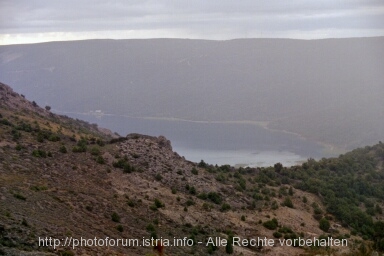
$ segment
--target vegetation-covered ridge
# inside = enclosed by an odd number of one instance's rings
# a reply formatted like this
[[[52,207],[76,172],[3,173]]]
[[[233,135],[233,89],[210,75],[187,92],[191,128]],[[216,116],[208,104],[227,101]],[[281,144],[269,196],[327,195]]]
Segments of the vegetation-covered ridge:
[[[310,159],[301,165],[288,168],[279,163],[267,168],[235,168],[227,165],[215,166],[204,162],[194,163],[186,160],[173,151],[170,142],[164,136],[156,137],[137,134],[119,137],[88,123],[51,113],[49,107],[41,108],[13,91],[10,87],[0,84],[0,255],[154,255],[153,247],[63,247],[55,249],[38,245],[38,237],[51,237],[63,239],[67,237],[154,238],[187,238],[192,240],[194,245],[189,247],[178,246],[165,248],[166,255],[329,255],[367,255],[374,251],[384,251],[384,227],[383,218],[384,172],[383,168],[384,144],[358,149],[337,158],[317,160]],[[207,242],[210,237],[219,237],[231,240],[235,236],[244,239],[265,238],[293,240],[300,238],[310,239],[314,237],[321,239],[329,237],[348,240],[348,247],[296,246],[264,246],[226,247],[197,244]]]

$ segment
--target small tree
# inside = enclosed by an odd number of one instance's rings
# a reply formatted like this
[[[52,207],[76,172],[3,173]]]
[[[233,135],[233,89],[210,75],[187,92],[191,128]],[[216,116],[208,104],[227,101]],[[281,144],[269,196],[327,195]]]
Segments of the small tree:
[[[51,109],[51,107],[47,105],[46,107],[45,105],[45,109],[48,111],[52,110]]]

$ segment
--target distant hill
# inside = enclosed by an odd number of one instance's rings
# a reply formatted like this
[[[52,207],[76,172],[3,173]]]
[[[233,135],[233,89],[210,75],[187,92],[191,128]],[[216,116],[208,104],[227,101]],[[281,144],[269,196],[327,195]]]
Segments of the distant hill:
[[[384,122],[384,75],[384,37],[368,38],[313,40],[263,39],[242,39],[226,41],[189,40],[175,39],[129,40],[98,40],[46,43],[27,45],[0,46],[0,80],[13,85],[19,91],[42,105],[51,105],[55,110],[78,112],[101,110],[106,113],[120,114],[138,117],[176,118],[203,121],[229,121],[248,120],[265,122],[268,128],[297,133],[308,139],[347,149],[376,143],[383,138]]]

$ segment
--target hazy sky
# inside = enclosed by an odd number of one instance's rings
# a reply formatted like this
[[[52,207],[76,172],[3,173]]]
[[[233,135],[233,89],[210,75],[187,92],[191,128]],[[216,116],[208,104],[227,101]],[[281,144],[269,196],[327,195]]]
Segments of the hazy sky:
[[[92,38],[191,38],[214,39],[220,40],[238,38],[293,38],[308,39],[338,37],[384,36],[384,0],[236,0],[117,0],[113,1],[101,0],[0,0],[0,44],[28,43],[45,41],[87,39]]]

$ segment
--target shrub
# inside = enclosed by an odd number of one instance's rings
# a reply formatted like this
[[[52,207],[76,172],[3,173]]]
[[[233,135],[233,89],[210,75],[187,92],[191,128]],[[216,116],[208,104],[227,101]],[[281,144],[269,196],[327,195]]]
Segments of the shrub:
[[[105,161],[103,157],[99,155],[98,157],[97,155],[96,162],[99,164],[105,164]]]
[[[134,207],[135,207],[136,203],[132,200],[128,200],[127,204],[129,205],[127,206]]]
[[[59,148],[59,152],[63,153],[67,153],[67,148],[63,145]]]
[[[328,231],[330,227],[330,224],[328,220],[324,218],[322,218],[319,223],[319,228],[325,232],[329,232]]]
[[[155,231],[155,226],[154,228],[153,223],[152,225],[151,223],[147,225],[146,230],[149,232]]]
[[[160,173],[158,173],[155,175],[155,179],[158,181],[161,181],[163,177],[162,176]]]
[[[188,189],[190,194],[195,195],[197,194],[197,192],[194,186],[190,186],[192,187],[188,187],[190,188]]]
[[[231,208],[231,206],[227,203],[223,203],[221,206],[221,207],[220,211],[224,212],[230,210]]]
[[[43,150],[37,149],[39,150],[33,150],[32,153],[33,156],[36,157],[46,158],[47,157],[47,153]]]
[[[233,237],[234,236],[230,235],[228,237],[228,242],[225,248],[227,254],[233,254],[234,251],[233,246]]]
[[[264,227],[271,230],[275,230],[277,228],[278,224],[278,222],[276,218],[272,218],[274,219],[264,222],[263,225]]]
[[[273,235],[275,238],[281,238],[283,235],[279,232],[274,232]]]
[[[6,119],[1,119],[0,122],[0,124],[7,126],[12,126],[12,123],[10,122]]]
[[[208,197],[206,193],[204,192],[201,193],[197,196],[198,198],[203,200],[207,200]]]
[[[23,217],[21,224],[24,226],[29,227],[29,225],[26,219],[24,218]]]
[[[286,197],[283,203],[283,205],[289,207],[290,208],[294,208],[293,205],[292,201],[290,197]]]
[[[195,168],[194,168],[191,170],[192,174],[197,175],[198,175],[198,170]]]
[[[209,192],[207,196],[209,200],[216,204],[220,204],[222,202],[222,198],[221,195],[215,192]]]
[[[165,207],[164,203],[162,203],[159,199],[155,198],[154,202],[154,206],[155,204],[156,208],[160,208]]]
[[[190,206],[195,204],[196,203],[192,200],[194,199],[188,199],[186,202],[186,206]]]
[[[92,156],[93,155],[96,156],[100,155],[101,152],[100,152],[99,148],[95,147],[92,147],[90,152]]]
[[[87,141],[84,139],[82,139],[77,142],[77,146],[73,147],[73,150],[72,151],[76,153],[86,152],[87,148]]]
[[[277,210],[278,208],[278,203],[275,201],[273,201],[271,207],[272,210]]]
[[[113,166],[116,168],[124,169],[122,170],[126,173],[130,173],[136,170],[135,169],[135,168],[129,164],[127,158],[123,158],[125,159],[120,159],[116,162],[113,163]]]
[[[48,138],[47,139],[47,140],[52,142],[56,142],[61,140],[59,136],[56,134],[50,134]]]
[[[115,212],[113,212],[111,216],[112,221],[116,222],[120,222],[120,216]]]
[[[11,133],[13,137],[11,138],[15,141],[16,141],[20,139],[21,137],[21,133],[15,129],[13,129]]]
[[[58,254],[61,256],[75,256],[75,255],[72,251],[66,250],[67,251],[63,251]]]
[[[198,164],[199,167],[206,168],[208,165],[203,161],[205,160],[201,160]]]
[[[122,225],[118,225],[116,228],[119,232],[123,232],[124,230],[123,226]]]
[[[20,194],[16,193],[15,195],[14,193],[14,197],[21,200],[26,201],[26,197]]]

